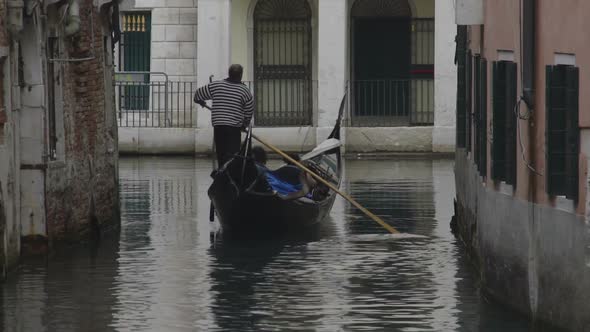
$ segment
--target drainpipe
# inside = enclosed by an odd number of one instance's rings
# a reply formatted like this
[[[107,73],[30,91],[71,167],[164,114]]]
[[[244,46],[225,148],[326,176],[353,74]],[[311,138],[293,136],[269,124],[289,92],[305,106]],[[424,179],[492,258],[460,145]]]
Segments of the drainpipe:
[[[534,99],[535,63],[536,59],[535,54],[535,40],[536,34],[535,27],[536,5],[535,0],[523,0],[523,48],[521,51],[523,54],[523,99],[529,108],[534,108]]]
[[[69,0],[68,5],[65,29],[65,35],[69,37],[76,34],[80,32],[80,21],[79,0]],[[82,62],[92,60],[96,58],[95,31],[93,8],[88,11],[89,14],[90,22],[91,56],[80,58],[51,58],[47,60],[50,62]]]
[[[534,112],[535,102],[535,79],[536,57],[535,52],[536,30],[536,0],[523,0],[522,39],[522,79],[522,98],[528,108],[527,112],[527,116],[522,119],[528,122],[529,154],[529,162],[534,169],[537,156],[536,145],[536,133]],[[536,199],[537,179],[535,172],[529,172],[530,189],[529,198],[531,203],[535,203]]]
[[[522,84],[523,93],[522,98],[528,108],[527,112],[527,116],[522,119],[528,124],[529,154],[529,167],[536,168],[537,154],[536,148],[537,144],[537,130],[535,124],[536,120],[534,115],[535,99],[535,81],[536,57],[535,53],[536,29],[536,0],[523,0],[522,37]],[[537,172],[529,171],[529,195],[530,206],[528,215],[530,231],[528,254],[528,291],[529,309],[534,320],[536,320],[538,309],[539,282],[538,265],[538,254],[539,250],[537,216],[535,216],[535,205],[537,201],[537,193],[538,181],[543,178],[538,176]]]
[[[76,34],[80,31],[80,12],[79,7],[78,0],[69,0],[68,7],[68,11],[66,19],[65,31],[65,35],[69,37]]]

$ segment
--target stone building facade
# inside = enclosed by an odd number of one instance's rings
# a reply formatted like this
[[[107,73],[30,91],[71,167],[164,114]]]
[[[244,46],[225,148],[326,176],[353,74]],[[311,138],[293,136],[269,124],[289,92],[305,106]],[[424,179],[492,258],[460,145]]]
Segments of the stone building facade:
[[[208,83],[211,76],[218,80],[226,77],[229,64],[238,62],[244,66],[244,80],[250,87],[256,98],[255,126],[258,134],[286,150],[307,151],[327,136],[336,118],[340,102],[344,95],[348,96],[344,141],[347,152],[454,152],[454,101],[456,90],[456,68],[453,64],[454,52],[454,2],[450,0],[221,0],[127,0],[122,7],[122,17],[149,14],[151,43],[148,65],[141,68],[166,73],[171,81],[191,81],[196,87]],[[121,108],[120,135],[121,152],[129,153],[210,153],[212,132],[209,112],[190,105],[184,108],[184,101],[191,102],[190,94],[178,96],[174,82],[166,111],[174,118],[185,116],[191,121],[163,123],[151,120],[161,107],[152,96],[161,94],[152,90],[142,110]],[[152,84],[161,78],[157,75],[151,75]],[[182,105],[175,104],[180,98]]]
[[[42,252],[57,242],[85,239],[119,225],[117,157],[117,129],[114,108],[113,73],[113,43],[118,35],[118,1],[76,0],[63,1],[47,0],[42,2],[1,1],[0,45],[2,66],[2,110],[0,120],[0,217],[2,259],[0,263],[4,271],[13,265],[22,252]]]

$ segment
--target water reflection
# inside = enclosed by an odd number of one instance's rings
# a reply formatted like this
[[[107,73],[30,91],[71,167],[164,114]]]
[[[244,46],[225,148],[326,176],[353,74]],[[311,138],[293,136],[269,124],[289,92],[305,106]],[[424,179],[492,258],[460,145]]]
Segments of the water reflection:
[[[100,247],[88,246],[79,246],[76,250],[58,249],[54,256],[47,259],[28,259],[22,263],[17,274],[10,277],[1,289],[2,306],[0,330],[5,331],[107,331],[111,322],[111,311],[117,300],[111,290],[114,286],[117,272],[117,258],[119,247],[117,238],[103,239]]]
[[[74,247],[41,261],[27,260],[0,289],[3,309],[1,325],[5,331],[252,331],[275,330],[350,331],[368,330],[413,331],[527,331],[531,328],[522,318],[484,300],[478,292],[477,283],[467,261],[449,229],[454,185],[451,161],[429,160],[347,161],[342,188],[399,230],[428,236],[424,239],[392,240],[380,227],[340,198],[336,201],[329,220],[319,228],[301,234],[253,239],[233,238],[221,234],[212,239],[209,234],[219,226],[208,223],[209,203],[205,193],[210,183],[211,161],[183,158],[122,159],[120,172],[122,223],[120,234],[107,238],[96,248]]]

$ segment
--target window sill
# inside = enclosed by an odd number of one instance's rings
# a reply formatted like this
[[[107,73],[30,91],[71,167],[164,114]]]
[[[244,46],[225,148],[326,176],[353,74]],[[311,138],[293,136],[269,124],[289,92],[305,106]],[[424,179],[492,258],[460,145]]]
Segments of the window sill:
[[[574,201],[565,197],[566,196],[555,196],[555,206],[554,206],[556,209],[571,213],[576,213],[576,207]]]
[[[514,194],[514,186],[503,181],[502,180],[499,184],[498,188],[498,192],[509,196],[513,196]]]

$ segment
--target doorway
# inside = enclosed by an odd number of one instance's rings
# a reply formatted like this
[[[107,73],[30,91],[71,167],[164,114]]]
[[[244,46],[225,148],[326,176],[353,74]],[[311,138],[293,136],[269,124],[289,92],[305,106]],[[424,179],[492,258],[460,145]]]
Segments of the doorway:
[[[406,0],[391,0],[387,1],[373,0],[357,0],[353,5],[351,13],[352,63],[351,73],[352,121],[369,126],[392,126],[405,124],[409,121],[411,84],[410,77],[412,66],[411,52],[412,48],[412,25],[411,10]]]

